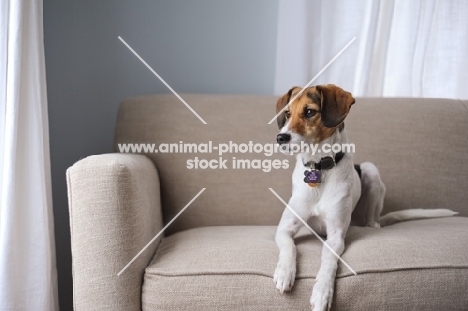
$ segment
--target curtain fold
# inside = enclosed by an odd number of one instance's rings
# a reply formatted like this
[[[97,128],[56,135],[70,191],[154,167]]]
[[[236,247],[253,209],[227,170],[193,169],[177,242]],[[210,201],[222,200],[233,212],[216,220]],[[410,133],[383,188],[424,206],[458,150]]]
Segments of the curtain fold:
[[[304,86],[318,72],[355,36],[356,40],[313,84],[334,83],[352,92],[357,96],[416,97],[468,98],[468,89],[465,85],[468,78],[468,1],[460,0],[447,1],[439,0],[359,0],[355,1],[337,0],[299,0],[293,1],[279,0],[279,5],[276,72],[275,77],[275,94],[280,95],[294,85]]]
[[[42,1],[9,0],[1,2],[0,7],[0,234],[0,310],[58,310],[57,281],[52,205],[48,124],[43,35],[43,24]]]

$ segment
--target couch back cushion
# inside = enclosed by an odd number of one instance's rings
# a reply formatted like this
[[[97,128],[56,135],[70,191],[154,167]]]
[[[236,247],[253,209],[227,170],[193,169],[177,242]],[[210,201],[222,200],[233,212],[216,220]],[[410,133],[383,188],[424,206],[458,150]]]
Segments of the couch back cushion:
[[[234,143],[241,144],[275,144],[278,129],[276,123],[267,124],[275,114],[276,97],[270,96],[192,95],[182,95],[186,101],[208,124],[203,123],[172,94],[145,97],[137,97],[124,100],[119,109],[114,144],[115,150],[119,151],[119,144],[155,144],[160,152],[145,152],[156,164],[160,175],[162,203],[165,221],[169,221],[203,188],[207,188],[166,231],[170,233],[194,227],[220,225],[277,225],[285,206],[267,188],[272,188],[287,201],[291,194],[291,175],[296,158],[276,153],[271,156],[260,153],[228,153],[221,155],[228,169],[188,169],[188,160],[221,160],[217,150],[213,148],[212,153],[165,153],[160,147],[181,147],[181,143],[213,145]],[[450,208],[468,217],[468,165],[464,162],[468,154],[468,102],[444,99],[357,98],[345,123],[349,139],[356,146],[355,163],[370,161],[376,164],[387,187],[384,212],[413,208]],[[233,163],[241,159],[250,161],[251,165],[259,168],[233,168]],[[268,164],[277,159],[282,161],[281,168],[268,171]]]

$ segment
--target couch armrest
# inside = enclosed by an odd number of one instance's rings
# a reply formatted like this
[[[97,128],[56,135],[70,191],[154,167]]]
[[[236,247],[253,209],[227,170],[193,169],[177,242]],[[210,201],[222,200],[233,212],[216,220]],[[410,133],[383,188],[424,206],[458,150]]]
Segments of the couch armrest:
[[[70,217],[73,275],[74,307],[75,311],[87,310],[141,310],[141,291],[144,272],[159,244],[159,238],[150,245],[120,276],[116,276],[128,263],[162,228],[159,180],[157,171],[150,159],[143,155],[125,154],[107,154],[88,157],[79,161],[67,170],[68,194]]]

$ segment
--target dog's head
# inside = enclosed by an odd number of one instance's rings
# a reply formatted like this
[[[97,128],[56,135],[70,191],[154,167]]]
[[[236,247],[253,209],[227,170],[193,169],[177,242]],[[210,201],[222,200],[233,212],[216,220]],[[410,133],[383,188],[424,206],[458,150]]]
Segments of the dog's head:
[[[277,136],[277,141],[280,145],[289,143],[300,144],[301,142],[314,143],[319,143],[334,134],[337,129],[341,130],[343,126],[343,122],[355,101],[352,94],[332,84],[327,85],[319,85],[305,89],[278,117],[277,121],[280,132]],[[278,99],[276,106],[277,114],[303,89],[299,87],[293,87],[288,92]]]

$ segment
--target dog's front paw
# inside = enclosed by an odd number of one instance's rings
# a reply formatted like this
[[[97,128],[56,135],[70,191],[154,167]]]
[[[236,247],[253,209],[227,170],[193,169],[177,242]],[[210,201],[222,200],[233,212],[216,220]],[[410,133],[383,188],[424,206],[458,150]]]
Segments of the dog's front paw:
[[[274,275],[274,281],[278,290],[282,293],[286,291],[290,291],[292,288],[295,280],[296,272],[296,263],[288,263],[278,262]]]
[[[316,282],[314,285],[310,302],[312,311],[326,311],[330,310],[333,298],[334,287],[334,283],[329,281],[325,281],[321,282],[320,280],[316,280]]]

